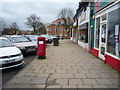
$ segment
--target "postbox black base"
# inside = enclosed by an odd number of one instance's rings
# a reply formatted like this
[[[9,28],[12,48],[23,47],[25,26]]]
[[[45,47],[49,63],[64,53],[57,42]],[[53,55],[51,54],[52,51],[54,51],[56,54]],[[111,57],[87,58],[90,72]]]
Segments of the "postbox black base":
[[[45,59],[47,57],[45,56],[38,56],[38,59]]]

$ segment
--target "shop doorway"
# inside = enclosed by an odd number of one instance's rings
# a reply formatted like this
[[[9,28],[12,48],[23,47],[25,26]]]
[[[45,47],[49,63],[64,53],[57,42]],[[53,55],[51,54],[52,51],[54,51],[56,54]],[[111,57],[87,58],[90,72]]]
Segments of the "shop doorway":
[[[99,51],[100,49],[99,53],[99,57],[104,60],[105,60],[105,56],[103,55],[105,55],[106,47],[106,33],[107,27],[107,23],[105,22],[106,23],[101,23],[100,30],[100,40]]]

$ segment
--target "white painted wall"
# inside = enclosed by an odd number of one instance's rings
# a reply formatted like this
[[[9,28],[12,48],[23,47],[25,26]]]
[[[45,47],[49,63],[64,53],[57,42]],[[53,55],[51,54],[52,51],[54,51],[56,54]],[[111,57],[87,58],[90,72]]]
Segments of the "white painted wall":
[[[78,41],[78,45],[79,45],[85,49],[89,50],[88,49],[88,43],[84,43],[79,40]]]

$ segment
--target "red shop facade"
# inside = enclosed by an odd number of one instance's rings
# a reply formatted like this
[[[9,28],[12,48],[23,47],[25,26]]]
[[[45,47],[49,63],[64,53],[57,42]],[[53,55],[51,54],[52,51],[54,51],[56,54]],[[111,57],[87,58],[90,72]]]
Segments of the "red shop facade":
[[[95,21],[94,38],[94,48],[92,50],[92,54],[101,59],[108,64],[120,72],[120,14],[119,16],[120,12],[120,4],[119,0],[99,10],[95,13]]]

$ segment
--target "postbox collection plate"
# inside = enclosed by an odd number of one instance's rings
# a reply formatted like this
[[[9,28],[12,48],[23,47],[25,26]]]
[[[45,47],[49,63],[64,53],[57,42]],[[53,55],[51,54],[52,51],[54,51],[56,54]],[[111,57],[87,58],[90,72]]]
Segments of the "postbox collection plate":
[[[44,44],[44,42],[43,41],[39,41],[39,44]]]

